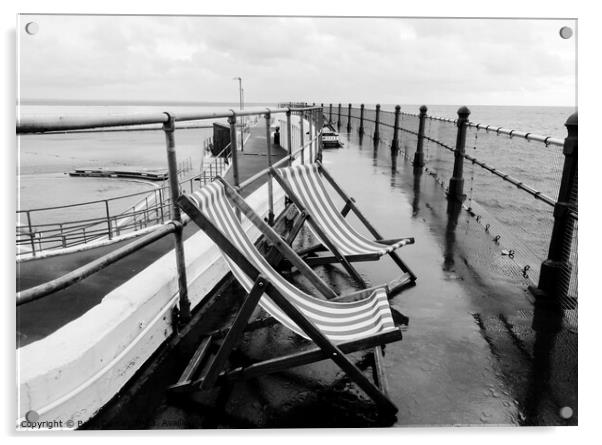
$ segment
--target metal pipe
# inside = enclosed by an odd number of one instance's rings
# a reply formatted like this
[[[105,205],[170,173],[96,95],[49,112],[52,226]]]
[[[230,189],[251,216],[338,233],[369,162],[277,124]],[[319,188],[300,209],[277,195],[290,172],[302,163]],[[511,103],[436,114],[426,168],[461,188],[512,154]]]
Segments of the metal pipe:
[[[318,133],[318,144],[317,151],[316,160],[321,161],[322,161],[322,155],[323,147],[322,134],[324,123],[324,116],[320,115],[318,119],[318,128],[320,129],[317,129]]]
[[[100,128],[131,126],[151,124],[164,124],[167,120],[166,113],[149,113],[115,116],[100,115],[96,116],[60,116],[56,117],[36,116],[19,119],[16,126],[16,132],[20,134],[91,129]],[[231,117],[235,111],[229,109],[212,112],[181,112],[175,118],[176,122],[226,118]],[[271,110],[271,114],[281,114],[290,111],[311,110],[313,107],[301,107],[299,108],[280,108]],[[239,116],[246,116],[261,115],[265,113],[265,109],[242,111],[235,114]]]
[[[255,174],[241,183],[237,188],[239,192],[258,180],[264,176],[269,174],[270,169],[267,168]],[[295,159],[301,151],[301,147],[299,149],[292,153],[292,155],[287,155],[278,161],[272,164],[272,168],[278,168],[286,163],[290,163],[290,159]]]
[[[266,143],[267,155],[268,169],[271,169],[272,165],[272,145],[270,128],[271,116],[269,109],[265,116]],[[269,174],[267,179],[268,189],[268,200],[269,204],[268,217],[268,224],[273,227],[274,221],[274,214],[273,191],[273,187],[272,178]]]
[[[338,105],[338,111],[337,124],[337,128],[340,129],[341,123],[341,111],[342,105],[340,102]]]
[[[239,185],[238,156],[237,151],[236,122],[237,120],[237,115],[233,111],[233,115],[228,118],[228,121],[230,125],[230,138],[231,136],[230,148],[232,159],[232,166],[234,183],[235,187]]]
[[[108,235],[109,239],[112,239],[112,229],[110,217],[109,206],[108,200],[104,200],[106,213],[106,217],[108,229]]]
[[[35,256],[35,245],[34,234],[32,228],[31,220],[30,211],[27,211],[26,214],[27,216],[28,228],[31,244],[32,251],[32,255]]]
[[[313,163],[313,149],[315,141],[314,140],[315,135],[314,134],[314,123],[315,113],[314,111],[310,111],[309,124],[309,130],[310,140],[311,142],[309,148],[309,159],[310,163]]]
[[[175,245],[175,253],[178,276],[179,298],[179,320],[183,323],[187,322],[190,318],[190,303],[188,296],[187,282],[182,229],[182,220],[179,207],[177,205],[177,200],[180,194],[179,185],[177,174],[177,163],[174,133],[175,129],[175,118],[166,112],[168,118],[164,126],[164,130],[166,141],[166,145],[169,183],[170,187],[172,219],[176,222],[178,230],[174,231]]]
[[[289,165],[293,164],[292,163],[292,159],[291,157],[292,151],[292,130],[291,117],[291,113],[290,109],[288,110],[286,114],[286,119],[287,119],[286,123],[287,127],[287,145],[289,156]]]
[[[304,116],[303,112],[301,112],[300,117],[300,136],[301,156],[301,164],[304,164],[305,153],[304,138]]]
[[[125,246],[119,248],[103,256],[60,277],[51,281],[17,293],[16,302],[17,306],[34,301],[66,288],[105,268],[110,265],[171,233],[179,231],[177,222],[171,222],[166,225]]]

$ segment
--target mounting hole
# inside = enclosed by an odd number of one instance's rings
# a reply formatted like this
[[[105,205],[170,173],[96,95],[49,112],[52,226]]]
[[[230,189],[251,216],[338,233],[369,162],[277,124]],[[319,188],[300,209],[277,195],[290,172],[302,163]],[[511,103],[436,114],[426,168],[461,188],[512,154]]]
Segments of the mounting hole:
[[[33,423],[37,422],[40,416],[39,415],[36,411],[32,410],[30,410],[25,414],[25,418],[28,422]]]
[[[37,33],[39,30],[39,25],[35,22],[30,22],[25,25],[25,30],[28,34],[33,35],[37,34]]]
[[[565,26],[560,29],[559,33],[562,39],[568,39],[572,37],[573,33],[573,29],[567,26]]]
[[[561,418],[566,419],[570,419],[573,415],[573,411],[571,407],[566,406],[562,408],[561,408],[559,413]]]

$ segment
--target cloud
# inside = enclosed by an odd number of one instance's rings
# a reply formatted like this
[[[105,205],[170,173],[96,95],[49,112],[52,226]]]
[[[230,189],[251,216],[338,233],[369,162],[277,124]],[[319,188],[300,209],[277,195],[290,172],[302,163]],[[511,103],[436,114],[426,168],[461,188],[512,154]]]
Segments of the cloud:
[[[558,34],[559,27],[575,23],[557,20],[505,20],[356,18],[190,17],[124,16],[20,16],[20,24],[35,20],[41,27],[35,36],[26,35],[21,25],[18,33],[21,98],[62,99],[236,101],[238,96],[233,76],[242,76],[247,100],[272,102],[291,98],[329,102],[404,103],[490,103],[494,100],[509,104],[573,104],[575,99],[575,40],[562,40]]]

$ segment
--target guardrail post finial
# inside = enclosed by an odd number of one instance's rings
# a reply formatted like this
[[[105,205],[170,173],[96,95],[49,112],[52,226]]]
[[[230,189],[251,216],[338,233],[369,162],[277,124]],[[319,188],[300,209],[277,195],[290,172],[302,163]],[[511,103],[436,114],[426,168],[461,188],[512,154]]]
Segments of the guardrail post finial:
[[[394,123],[393,134],[393,138],[392,142],[391,149],[395,154],[397,154],[399,150],[399,124],[400,112],[401,108],[400,105],[396,105],[395,108]]]
[[[376,104],[375,117],[375,127],[374,131],[373,140],[376,142],[380,140],[379,128],[380,116],[380,104]]]
[[[419,122],[419,126],[417,140],[417,146],[414,158],[413,165],[415,170],[423,169],[424,165],[424,155],[423,148],[424,144],[425,122],[427,114],[427,108],[424,104],[420,107]]]
[[[561,301],[567,299],[569,290],[571,273],[572,272],[571,255],[576,219],[574,215],[577,211],[578,163],[578,116],[576,111],[566,120],[567,136],[564,142],[563,153],[565,157],[558,198],[554,210],[554,221],[549,248],[548,257],[541,265],[539,281],[537,288],[529,288],[535,297],[535,310],[533,322],[533,327],[536,331],[543,330],[550,332],[556,332],[560,329],[562,321],[562,314]]]
[[[464,180],[463,175],[463,166],[465,150],[466,134],[468,119],[470,111],[467,107],[463,106],[458,109],[457,132],[456,145],[454,153],[454,164],[452,178],[450,178],[448,193],[448,197],[457,200],[463,201],[465,198],[463,191]]]

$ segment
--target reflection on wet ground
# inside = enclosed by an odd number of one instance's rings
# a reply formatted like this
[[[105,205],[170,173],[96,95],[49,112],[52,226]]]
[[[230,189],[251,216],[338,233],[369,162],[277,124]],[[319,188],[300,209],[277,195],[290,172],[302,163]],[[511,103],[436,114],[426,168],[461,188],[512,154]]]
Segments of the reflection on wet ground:
[[[370,400],[328,361],[240,383],[211,394],[198,394],[185,405],[166,402],[159,407],[148,426],[156,428],[275,427],[335,427],[441,425],[571,425],[577,424],[576,331],[548,332],[545,311],[538,314],[538,333],[532,329],[533,311],[526,289],[528,278],[517,279],[495,259],[501,254],[488,235],[478,228],[458,203],[448,202],[441,187],[430,175],[417,173],[403,154],[393,157],[386,143],[373,144],[371,138],[358,139],[354,134],[342,149],[324,151],[324,165],[351,196],[386,238],[413,236],[416,244],[402,248],[399,253],[418,276],[416,285],[395,297],[391,303],[410,319],[403,341],[387,345],[385,359],[390,396],[400,409],[395,420],[379,418]],[[246,336],[241,351],[241,362],[296,351],[308,343],[281,327],[275,326]],[[387,282],[397,277],[399,270],[388,257],[377,262],[358,264],[359,273],[371,284]],[[338,292],[354,287],[353,283],[337,266],[320,267],[318,271]],[[310,235],[304,231],[299,242],[308,242]],[[364,361],[362,354],[354,354],[361,365]],[[349,216],[357,228],[358,222]]]

